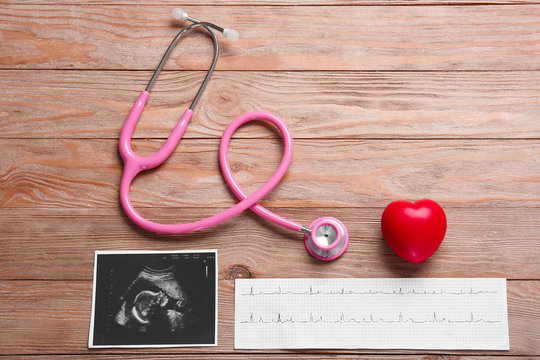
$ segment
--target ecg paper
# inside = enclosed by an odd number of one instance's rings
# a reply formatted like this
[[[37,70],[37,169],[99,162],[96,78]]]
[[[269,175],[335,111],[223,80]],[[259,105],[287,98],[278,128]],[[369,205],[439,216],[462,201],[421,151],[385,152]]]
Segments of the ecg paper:
[[[348,279],[236,279],[235,284],[235,349],[345,348],[392,349],[456,349],[509,350],[508,318],[507,313],[506,279],[420,278]]]

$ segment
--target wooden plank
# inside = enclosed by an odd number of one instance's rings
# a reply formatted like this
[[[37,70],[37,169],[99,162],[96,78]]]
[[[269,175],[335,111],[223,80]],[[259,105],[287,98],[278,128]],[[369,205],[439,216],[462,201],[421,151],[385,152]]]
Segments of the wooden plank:
[[[325,215],[337,217],[348,227],[351,244],[342,259],[328,263],[314,261],[305,250],[302,235],[271,224],[250,212],[238,216],[219,226],[192,234],[173,236],[156,235],[140,229],[130,222],[119,208],[111,209],[0,209],[0,227],[2,234],[0,245],[0,279],[18,279],[91,280],[93,275],[94,250],[194,250],[204,248],[219,249],[219,279],[239,277],[434,277],[504,277],[512,279],[538,279],[540,266],[540,243],[537,238],[540,233],[540,208],[462,208],[446,207],[448,230],[443,244],[431,258],[419,265],[406,262],[393,253],[381,236],[380,219],[383,208],[334,209],[273,209],[279,214],[308,225],[312,220]],[[194,221],[214,214],[223,209],[191,208],[156,208],[144,211],[154,219],[169,223]]]
[[[88,350],[87,345],[91,299],[91,282],[37,281],[1,281],[0,286],[0,301],[3,305],[0,309],[1,334],[0,341],[0,353],[5,354],[19,355],[28,354],[111,354],[139,354],[141,349],[114,349]],[[445,351],[446,354],[462,354],[536,355],[540,354],[540,331],[536,325],[540,320],[540,281],[508,281],[508,308],[511,351]],[[234,281],[222,279],[219,283],[219,312],[218,347],[188,348],[144,349],[145,354],[217,353],[224,352],[229,353],[233,352],[234,304]],[[339,353],[372,353],[374,350],[339,350]],[[422,353],[433,353],[433,351],[406,350],[407,354]],[[381,353],[403,353],[403,349],[395,351],[381,351]],[[330,353],[336,350],[317,350],[318,353]],[[271,353],[283,353],[284,351],[265,351]]]
[[[185,138],[220,137],[224,129],[233,118],[245,112],[261,109],[277,114],[285,120],[296,138],[540,138],[540,123],[537,119],[540,112],[540,72],[249,72],[215,72],[198,105]],[[122,124],[138,94],[146,85],[151,76],[151,72],[41,71],[0,71],[0,137],[19,138],[117,138]],[[187,108],[205,74],[201,72],[167,72],[162,74],[155,86],[135,135],[144,138],[166,137],[182,112]],[[259,126],[245,126],[238,135],[244,137],[274,136]]]
[[[243,38],[235,44],[222,40],[222,54],[218,63],[218,69],[237,70],[539,70],[540,66],[536,56],[540,50],[540,6],[502,6],[369,6],[365,7],[335,6],[294,7],[286,6],[262,7],[243,6],[225,7],[190,7],[191,13],[198,18],[236,28]],[[179,26],[171,19],[171,6],[34,6],[26,5],[5,5],[0,7],[0,46],[3,50],[0,59],[1,68],[46,69],[154,69]],[[208,67],[212,49],[201,33],[183,40],[181,46],[174,51],[166,67],[170,69],[202,70]]]
[[[540,2],[536,0],[256,0],[252,1],[246,0],[205,0],[201,1],[193,0],[182,1],[182,7],[191,12],[187,7],[200,6],[267,6],[271,5],[276,6],[319,6],[323,5],[328,6],[361,6],[384,5],[442,5],[446,6],[453,5],[516,5],[539,4]],[[141,5],[141,0],[64,0],[60,1],[48,0],[0,0],[0,4],[15,5],[19,4],[32,5],[70,5],[74,4],[81,5]],[[160,0],[151,2],[154,5],[167,5],[173,7],[178,7],[178,2],[174,0]]]
[[[396,199],[412,199],[431,198],[446,205],[510,207],[538,206],[540,199],[540,143],[536,141],[460,141],[454,140],[412,141],[302,140],[296,141],[293,162],[281,184],[260,203],[275,207],[381,207]],[[119,182],[122,172],[117,140],[43,139],[2,139],[0,143],[0,179],[4,185],[0,188],[0,206],[8,208],[25,207],[117,207]],[[158,169],[138,176],[132,187],[132,199],[135,207],[183,207],[187,206],[228,207],[236,202],[225,185],[219,170],[217,155],[218,141],[213,139],[185,139],[168,161]],[[275,139],[233,139],[229,153],[229,160],[237,180],[249,194],[254,192],[275,172],[281,155],[281,143]],[[156,140],[147,141],[139,140],[133,142],[134,151],[141,155],[153,154],[163,142]]]

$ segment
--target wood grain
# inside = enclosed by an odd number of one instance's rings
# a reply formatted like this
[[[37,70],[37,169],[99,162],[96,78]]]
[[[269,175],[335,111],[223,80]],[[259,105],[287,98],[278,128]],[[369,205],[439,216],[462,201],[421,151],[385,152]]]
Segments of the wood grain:
[[[398,355],[385,354],[367,354],[363,353],[351,355],[352,354],[321,354],[311,353],[307,354],[297,353],[290,354],[286,353],[284,354],[248,354],[249,358],[255,360],[291,360],[295,359],[304,360],[332,359],[339,360],[490,360],[495,358],[491,356],[465,355],[451,355],[453,356],[424,354],[410,355],[396,354]],[[117,355],[88,354],[66,355],[55,355],[55,359],[66,360],[74,359],[91,360],[139,360],[141,355],[122,354],[121,356]],[[229,354],[225,353],[213,354],[188,354],[182,353],[182,359],[191,360],[231,360],[246,359],[246,354]],[[144,360],[178,360],[179,354],[163,354],[144,354]],[[504,360],[533,360],[538,358],[527,356],[504,356]],[[27,360],[28,357],[11,355],[8,359],[15,360]],[[39,360],[46,359],[50,359],[50,356],[32,355],[32,359]]]
[[[193,0],[182,1],[182,6],[191,14],[190,8],[194,6],[265,6],[273,5],[276,6],[326,6],[330,5],[335,6],[357,6],[390,5],[394,6],[401,5],[441,5],[445,6],[454,5],[466,5],[470,6],[481,5],[516,5],[539,4],[540,2],[536,0],[252,0],[205,0],[201,1]],[[63,0],[59,1],[51,0],[0,0],[0,4],[14,5],[18,4],[47,6],[50,5],[70,5],[74,4],[81,5],[139,5],[148,3],[140,0]],[[174,0],[160,0],[151,2],[156,5],[167,5],[172,7],[176,7],[180,4]],[[194,13],[193,16],[197,17]]]
[[[452,140],[412,141],[302,140],[296,141],[293,162],[281,184],[260,203],[275,207],[381,207],[396,199],[410,199],[431,198],[446,205],[477,206],[535,207],[540,200],[540,143],[533,141],[472,141],[464,142]],[[116,140],[42,139],[0,139],[0,180],[4,184],[0,189],[0,206],[8,208],[23,207],[116,207],[118,203],[118,188],[122,170]],[[132,187],[132,200],[136,207],[179,206],[228,207],[235,203],[220,174],[217,156],[218,141],[211,139],[183,140],[169,160],[158,169],[139,175]],[[281,141],[274,139],[233,139],[228,158],[238,181],[248,193],[254,192],[275,172],[281,155]],[[152,154],[162,145],[160,140],[133,141],[134,151],[142,156]]]
[[[91,350],[87,349],[92,282],[40,281],[0,281],[0,301],[3,305],[0,309],[1,332],[0,343],[0,353],[5,354],[56,354],[60,348],[63,354],[92,354],[107,353],[133,354],[141,353],[141,349],[111,349]],[[507,285],[508,289],[508,308],[511,350],[507,351],[449,351],[444,353],[468,354],[540,355],[540,331],[536,325],[540,320],[540,281],[509,281]],[[229,353],[233,351],[234,301],[234,281],[222,279],[219,283],[219,304],[218,347],[190,348],[144,349],[144,354],[159,353],[209,353],[224,352]],[[372,353],[374,350],[340,350],[339,353]],[[421,353],[433,353],[429,351],[406,350],[408,354]],[[403,353],[398,351],[382,351],[382,353]],[[317,350],[318,353],[330,353],[333,351]],[[284,353],[278,350],[268,353]],[[39,311],[45,307],[48,311]]]
[[[178,359],[320,359],[443,360],[540,359],[540,100],[540,0],[188,0],[181,3],[171,0],[0,0],[0,359]],[[262,278],[301,277],[507,277],[510,352],[484,351],[350,350],[234,351],[234,278]],[[124,214],[117,199],[122,166],[116,144],[123,121],[181,23],[171,19],[171,8],[180,5],[196,17],[239,30],[241,38],[236,44],[220,38],[221,52],[217,70],[198,106],[185,138],[172,158],[160,168],[136,179],[131,196],[142,215],[164,222],[189,222],[211,215],[237,202],[224,183],[217,164],[217,142],[228,122],[245,111],[264,110],[279,114],[290,127],[296,142],[293,163],[283,182],[262,202],[280,214],[307,224],[323,214],[338,217],[348,226],[352,241],[345,256],[325,265],[307,256],[300,234],[279,228],[248,212],[214,228],[183,236],[159,236],[136,227]],[[87,350],[94,250],[170,250],[213,248],[219,249],[219,347],[206,348]],[[156,152],[195,93],[212,56],[209,37],[199,32],[188,35],[175,49],[153,91],[132,145],[139,155]],[[396,199],[431,198],[441,203],[448,217],[448,232],[437,253],[421,265],[409,264],[390,251],[380,233],[380,217],[385,205]],[[280,136],[268,126],[252,125],[243,127],[232,142],[230,156],[235,175],[248,192],[254,192],[275,171],[281,152]]]
[[[448,221],[448,228],[444,242],[433,257],[419,265],[406,262],[393,253],[381,236],[380,219],[383,208],[351,209],[273,209],[279,214],[299,221],[307,225],[314,219],[326,215],[337,217],[345,223],[349,230],[351,242],[345,255],[337,261],[326,263],[313,260],[305,250],[302,235],[271,224],[250,212],[240,215],[216,227],[188,235],[166,236],[153,234],[138,228],[126,218],[121,209],[0,209],[0,227],[2,234],[0,245],[0,279],[79,280],[92,280],[93,274],[94,250],[174,250],[219,249],[219,279],[228,279],[239,277],[337,277],[501,277],[517,279],[537,279],[540,266],[538,234],[540,230],[540,208],[519,209],[469,208],[450,208],[445,208]],[[145,210],[149,216],[160,221],[181,223],[197,220],[214,214],[223,209],[196,208],[156,208]]]
[[[293,7],[285,6],[263,7],[240,6],[230,7],[191,7],[191,12],[208,21],[228,25],[237,29],[243,38],[236,43],[222,42],[222,50],[218,68],[229,70],[540,70],[540,65],[536,56],[540,50],[540,6],[502,6],[371,6],[365,7],[333,6]],[[170,6],[57,6],[5,5],[0,7],[0,46],[3,50],[0,59],[0,68],[47,69],[154,69],[166,47],[179,28],[170,15]],[[170,69],[203,70],[209,65],[211,48],[207,41],[201,41],[202,34],[186,38],[172,54],[166,68]]]
[[[286,121],[295,138],[540,138],[540,122],[538,118],[540,103],[540,72],[281,72],[221,71],[215,73],[197,107],[185,138],[219,137],[230,121],[242,113],[262,109],[277,114]],[[140,90],[144,89],[151,76],[150,72],[117,71],[14,71],[0,71],[0,138],[118,138],[121,126]],[[166,137],[183,111],[187,108],[205,74],[201,72],[163,72],[154,89],[134,136],[141,138]],[[243,137],[265,137],[276,135],[257,126],[246,126],[237,135]]]

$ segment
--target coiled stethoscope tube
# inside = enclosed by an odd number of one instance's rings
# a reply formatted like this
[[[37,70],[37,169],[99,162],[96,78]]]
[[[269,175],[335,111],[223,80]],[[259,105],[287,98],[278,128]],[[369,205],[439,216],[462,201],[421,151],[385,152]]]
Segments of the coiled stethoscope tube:
[[[200,230],[216,225],[240,213],[249,208],[259,215],[279,225],[295,231],[305,233],[304,240],[308,253],[321,260],[332,260],[342,255],[348,244],[349,235],[346,228],[337,218],[323,217],[316,220],[308,227],[275,214],[257,203],[276,186],[285,174],[292,158],[293,143],[291,134],[285,123],[277,116],[267,112],[257,111],[246,113],[233,120],[225,130],[220,142],[219,157],[221,170],[226,183],[241,202],[218,214],[195,222],[183,224],[163,224],[154,222],[144,218],[134,208],[130,199],[130,185],[137,174],[160,165],[173,153],[193,114],[193,109],[197,103],[214,70],[219,53],[218,41],[212,29],[217,30],[233,41],[239,38],[236,31],[192,18],[185,12],[176,8],[172,15],[181,20],[187,20],[194,22],[180,31],[173,40],[166,51],[147,86],[133,106],[122,128],[119,141],[119,150],[125,164],[120,187],[121,203],[128,217],[139,226],[154,232],[166,234],[182,234]],[[207,73],[191,105],[184,113],[164,144],[154,155],[142,157],[133,152],[130,142],[135,126],[141,115],[152,87],[172,50],[180,38],[188,31],[201,26],[211,34],[214,47],[214,57]],[[228,162],[228,145],[233,134],[240,126],[251,121],[266,121],[275,125],[282,134],[284,145],[282,160],[276,171],[265,184],[251,195],[247,195],[235,180]]]

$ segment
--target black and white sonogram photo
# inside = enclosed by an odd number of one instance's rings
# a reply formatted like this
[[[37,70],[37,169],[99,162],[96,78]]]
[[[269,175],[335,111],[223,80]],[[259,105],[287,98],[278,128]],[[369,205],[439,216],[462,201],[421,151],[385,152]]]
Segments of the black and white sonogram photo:
[[[217,250],[212,250],[195,251],[142,252],[136,251],[113,252],[97,251],[95,255],[92,315],[88,347],[151,347],[194,346],[217,346]]]

